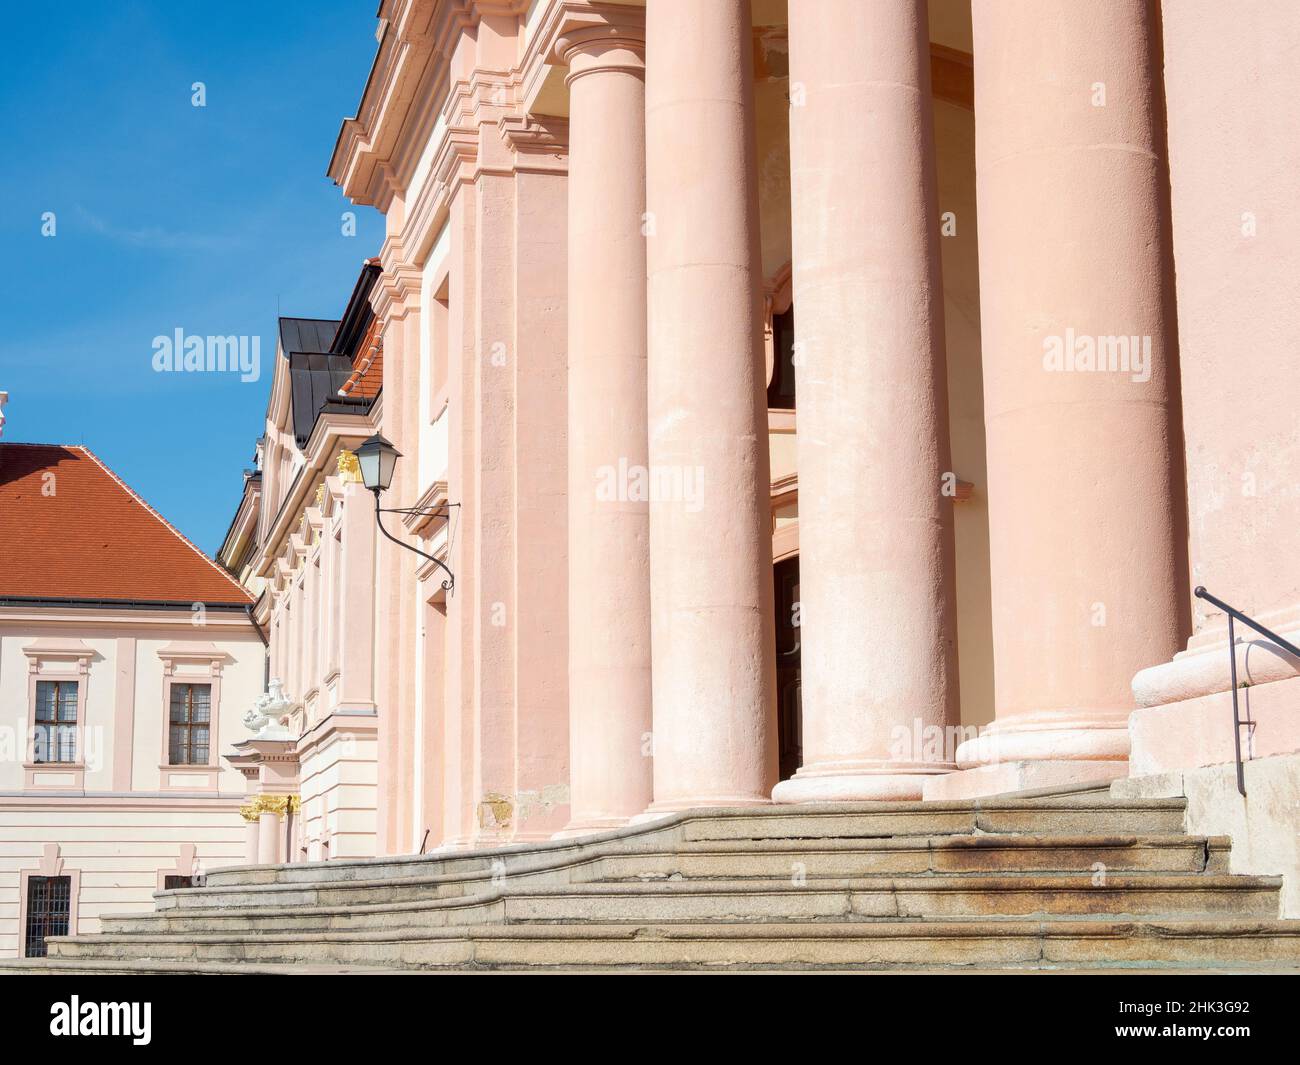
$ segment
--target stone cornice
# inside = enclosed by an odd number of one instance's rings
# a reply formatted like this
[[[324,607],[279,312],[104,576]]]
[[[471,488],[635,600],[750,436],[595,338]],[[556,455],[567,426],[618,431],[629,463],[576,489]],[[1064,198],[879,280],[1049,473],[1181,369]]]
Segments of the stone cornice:
[[[529,8],[525,0],[391,0],[381,8],[381,45],[356,118],[346,121],[329,173],[351,198],[387,211],[396,195],[405,198],[400,223],[380,253],[385,275],[371,300],[380,317],[402,316],[418,286],[418,273],[447,219],[456,190],[486,174],[506,176],[518,172],[563,173],[567,168],[567,125],[562,117],[530,116],[523,107],[523,76],[520,69],[465,68],[461,36],[485,17],[516,19]],[[640,7],[567,1],[546,6],[540,28],[530,32],[528,54],[550,63],[560,28],[580,37],[640,41],[644,16]],[[537,52],[543,34],[549,39],[544,52]]]
[[[315,488],[337,471],[337,457],[341,451],[353,449],[373,432],[375,413],[372,408],[370,417],[322,412],[304,449],[306,464],[269,528],[255,572],[277,584],[291,575],[297,562],[296,556],[307,549],[297,531],[306,510],[313,505]],[[292,556],[294,560],[293,566],[288,561]]]
[[[0,604],[0,631],[9,636],[12,626],[28,626],[32,624],[66,627],[69,631],[82,632],[86,626],[112,625],[127,634],[130,630],[163,627],[192,626],[193,604],[177,604],[172,609],[115,607],[111,603],[82,605],[75,603],[34,603],[30,604]],[[239,610],[206,611],[205,628],[219,627],[247,633],[249,639],[255,639],[242,606]]]
[[[358,734],[375,734],[378,729],[378,716],[373,712],[350,712],[337,709],[309,725],[296,742],[296,749],[300,759],[306,759],[319,747],[337,739],[355,739]]]
[[[420,152],[411,146],[420,140],[418,101],[429,99],[440,76],[444,78],[460,37],[484,18],[520,18],[527,9],[529,0],[386,0],[380,11],[379,46],[355,116],[344,119],[327,172],[352,201],[371,205],[386,213],[393,195],[408,183],[411,169]]]
[[[546,116],[507,116],[498,121],[498,130],[503,140],[515,155],[514,171],[567,173],[568,140],[568,123],[566,119]]]
[[[22,647],[22,653],[34,662],[41,660],[63,660],[79,663],[81,673],[86,671],[86,665],[95,654],[95,650],[77,638],[41,637]]]
[[[392,194],[389,166],[412,102],[418,98],[418,89],[436,52],[432,25],[436,11],[442,11],[445,19],[465,7],[465,0],[393,0],[381,6],[378,49],[354,117],[344,119],[327,172],[350,199],[386,211]]]
[[[83,807],[105,811],[150,810],[164,809],[182,811],[235,809],[246,800],[244,795],[225,794],[199,795],[171,792],[121,792],[95,791],[73,794],[39,795],[28,792],[0,791],[0,810],[21,809],[25,812]]]
[[[402,236],[390,235],[381,247],[379,257],[383,271],[371,294],[370,303],[380,323],[380,334],[390,320],[403,317],[409,310],[418,310],[421,282],[421,270],[410,261],[405,249],[405,240]]]
[[[178,641],[170,643],[155,652],[162,661],[166,667],[178,662],[191,663],[205,663],[213,667],[231,660],[231,656],[223,649],[210,642],[188,641]]]
[[[555,82],[558,68],[566,66],[577,48],[595,48],[602,42],[618,41],[642,52],[644,47],[644,7],[628,4],[589,2],[585,0],[554,0],[534,28],[521,61],[522,81],[521,103],[527,113],[567,114],[567,101],[549,101],[543,98],[544,92],[553,95],[557,88]]]
[[[565,173],[567,169],[568,128],[566,119],[522,114],[513,102],[518,98],[518,78],[512,73],[477,71],[473,77],[453,84],[442,112],[441,140],[425,180],[414,194],[399,235],[389,235],[379,256],[385,272],[371,299],[379,317],[400,315],[410,299],[418,298],[420,269],[449,214],[451,200],[460,186],[471,184],[483,174],[508,175],[519,172]]]

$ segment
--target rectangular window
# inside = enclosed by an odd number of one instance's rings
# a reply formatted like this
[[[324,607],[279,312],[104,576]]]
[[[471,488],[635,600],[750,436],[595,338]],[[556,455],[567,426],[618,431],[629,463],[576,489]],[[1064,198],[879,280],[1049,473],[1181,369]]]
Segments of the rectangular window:
[[[194,887],[194,878],[190,876],[174,875],[164,875],[164,889],[167,890],[190,888]]]
[[[67,935],[69,931],[71,888],[71,878],[67,876],[46,877],[42,876],[31,876],[28,880],[27,909],[25,921],[25,957],[47,957],[46,937]]]
[[[76,735],[78,696],[78,683],[74,681],[37,681],[36,686],[36,703],[34,721],[33,757],[35,763],[72,763],[76,761]]]
[[[211,718],[211,684],[174,684],[170,688],[169,738],[169,763],[173,765],[207,765],[209,761],[209,742]]]

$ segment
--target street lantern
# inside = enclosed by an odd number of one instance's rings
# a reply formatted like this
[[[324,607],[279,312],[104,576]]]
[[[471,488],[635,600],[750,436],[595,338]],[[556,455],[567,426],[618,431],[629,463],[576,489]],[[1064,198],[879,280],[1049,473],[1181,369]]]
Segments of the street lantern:
[[[362,443],[355,451],[357,457],[364,486],[376,494],[389,488],[400,452],[385,438],[379,434],[375,434]]]
[[[407,516],[424,515],[449,519],[449,511],[460,504],[448,504],[432,507],[405,507],[385,508],[380,506],[380,494],[391,486],[397,460],[402,455],[387,439],[376,433],[357,447],[354,453],[358,461],[363,485],[373,493],[375,504],[375,520],[380,532],[393,543],[422,557],[442,569],[448,576],[441,582],[444,590],[450,593],[454,586],[454,576],[444,561],[393,535],[383,524],[381,513],[395,513]]]

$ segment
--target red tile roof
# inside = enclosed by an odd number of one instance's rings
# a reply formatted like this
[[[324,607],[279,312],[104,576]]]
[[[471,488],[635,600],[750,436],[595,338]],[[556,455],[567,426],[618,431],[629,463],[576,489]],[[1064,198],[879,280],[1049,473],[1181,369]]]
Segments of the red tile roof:
[[[239,584],[158,514],[85,447],[0,442],[0,598],[6,597],[195,603],[249,603],[252,598]]]
[[[371,323],[358,348],[354,361],[355,368],[344,385],[339,390],[339,395],[362,398],[372,398],[378,394],[382,387],[383,375],[383,344],[378,332],[379,320],[377,316]]]

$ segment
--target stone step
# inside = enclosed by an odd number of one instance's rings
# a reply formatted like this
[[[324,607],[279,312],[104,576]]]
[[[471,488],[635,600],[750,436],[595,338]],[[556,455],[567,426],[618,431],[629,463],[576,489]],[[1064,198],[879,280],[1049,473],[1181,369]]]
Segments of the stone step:
[[[663,882],[651,884],[600,884],[563,888],[537,888],[504,895],[504,917],[507,922],[536,921],[655,922],[829,920],[1035,916],[1225,916],[1277,918],[1280,879],[1167,874],[1160,876],[1109,876],[1099,885],[1087,877],[1017,876],[938,876],[793,883],[786,881]]]
[[[186,913],[197,910],[227,909],[234,910],[276,908],[296,911],[304,907],[348,908],[377,904],[423,903],[441,899],[461,899],[493,892],[505,883],[524,879],[530,883],[563,885],[571,882],[575,867],[562,866],[517,873],[507,877],[482,872],[401,879],[395,881],[375,880],[336,881],[327,880],[317,883],[249,885],[187,889],[155,893],[156,911],[161,914]]]
[[[205,888],[158,893],[155,913],[103,917],[104,935],[52,939],[45,971],[226,971],[318,966],[353,971],[468,969],[674,970],[843,968],[890,969],[1048,968],[1075,971],[1163,967],[1188,970],[1300,968],[1300,922],[1278,922],[1279,879],[1229,875],[1229,842],[1183,835],[1184,800],[1116,800],[1101,792],[1069,791],[1022,798],[945,803],[869,803],[690,811],[645,825],[581,839],[452,854],[225,870],[211,874]]]
[[[322,879],[258,884],[227,884],[164,892],[156,896],[158,909],[336,906],[413,902],[484,892],[521,879],[537,884],[700,876],[745,877],[791,877],[801,862],[805,876],[903,875],[911,872],[1016,871],[1096,872],[1098,863],[1110,872],[1165,868],[1171,871],[1226,871],[1229,841],[1179,835],[1101,836],[978,835],[965,836],[833,837],[793,840],[743,839],[679,842],[670,849],[640,849],[623,839],[554,860],[397,879]]]
[[[974,836],[904,838],[793,840],[774,845],[766,841],[700,841],[681,844],[673,851],[655,849],[604,856],[586,868],[585,875],[597,880],[629,879],[778,877],[801,874],[810,878],[931,873],[1026,872],[1092,873],[1100,867],[1109,872],[1228,872],[1231,843],[1227,837],[1143,836],[1114,837],[1092,836],[1053,837],[1047,836],[978,835]]]
[[[1186,800],[1179,799],[1133,802],[1112,800],[1084,803],[1073,797],[1021,803],[985,804],[953,803],[899,804],[897,809],[881,803],[868,810],[837,807],[824,808],[812,818],[801,807],[775,807],[734,813],[727,817],[700,818],[684,824],[683,840],[853,838],[978,834],[984,833],[1044,835],[1182,833]]]
[[[108,935],[166,935],[184,937],[223,934],[350,932],[415,930],[450,926],[493,923],[506,920],[504,898],[499,892],[475,896],[402,902],[383,901],[341,906],[188,908],[151,913],[107,915],[101,918],[101,931]]]
[[[1237,920],[936,921],[739,924],[695,923],[642,924],[502,925],[390,932],[192,937],[101,935],[49,940],[53,967],[68,959],[112,957],[116,962],[191,963],[319,964],[370,967],[471,969],[669,969],[673,970],[999,967],[1039,969],[1093,967],[1112,969],[1189,966],[1215,970],[1300,966],[1300,922]]]
[[[279,975],[284,976],[394,974],[404,972],[390,967],[369,967],[327,964],[308,965],[292,964],[161,962],[147,962],[129,959],[66,958],[41,958],[37,959],[0,959],[0,975]]]
[[[670,849],[683,840],[922,836],[1001,832],[1041,834],[1125,834],[1182,833],[1185,799],[1113,800],[1105,790],[1076,791],[1029,798],[1000,798],[960,802],[905,803],[873,802],[692,810],[636,826],[574,839],[437,854],[263,866],[238,866],[212,870],[206,878],[209,888],[361,880],[397,880],[491,872],[511,874],[586,860],[613,847]]]
[[[165,934],[181,936],[232,933],[398,930],[507,921],[692,921],[843,920],[1049,915],[1065,917],[1118,916],[1277,916],[1280,879],[1202,874],[1163,873],[1136,875],[1108,874],[1100,884],[1090,876],[1034,875],[915,875],[898,878],[823,879],[797,884],[787,879],[628,881],[555,886],[511,885],[488,895],[407,903],[382,902],[348,907],[197,908],[153,913],[102,917],[102,931],[107,934]]]

